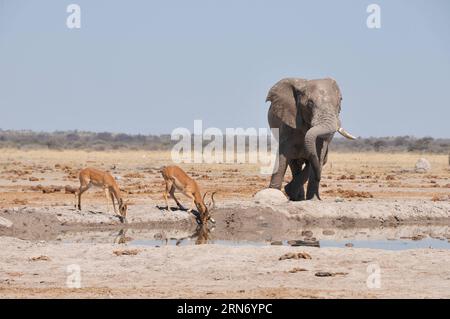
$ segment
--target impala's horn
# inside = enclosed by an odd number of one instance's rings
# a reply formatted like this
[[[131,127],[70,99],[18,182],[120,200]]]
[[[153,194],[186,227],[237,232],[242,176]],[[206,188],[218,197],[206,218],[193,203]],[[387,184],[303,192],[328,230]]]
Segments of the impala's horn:
[[[211,195],[211,200],[209,204],[209,206],[208,208],[210,213],[215,209],[216,205],[215,201],[214,196],[216,193],[217,192],[213,192]],[[209,214],[208,219],[210,221],[214,224],[217,222],[211,217],[211,214]],[[212,204],[212,208],[211,206]]]
[[[213,205],[211,209],[215,209],[216,208],[216,204],[215,202],[214,195],[218,192],[213,192],[211,195],[211,199],[212,205]]]

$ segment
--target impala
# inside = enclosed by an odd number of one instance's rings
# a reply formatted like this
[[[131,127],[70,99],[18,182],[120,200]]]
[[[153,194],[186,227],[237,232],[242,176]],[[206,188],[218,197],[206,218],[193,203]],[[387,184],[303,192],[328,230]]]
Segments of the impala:
[[[167,210],[172,211],[168,203],[168,196],[172,197],[180,209],[184,209],[175,196],[175,191],[177,190],[181,192],[186,196],[191,199],[191,206],[187,211],[190,213],[196,207],[200,215],[200,224],[206,224],[208,220],[215,223],[214,219],[210,215],[211,211],[215,208],[214,191],[211,195],[211,201],[206,205],[204,201],[207,194],[206,191],[202,197],[198,183],[190,177],[178,166],[167,166],[162,168],[161,173],[165,182],[165,191],[163,194],[167,208]]]
[[[75,196],[77,201],[77,206],[78,210],[81,210],[81,195],[86,191],[92,186],[101,187],[104,189],[107,201],[108,208],[108,212],[110,212],[110,201],[112,201],[114,212],[119,217],[122,222],[126,220],[127,210],[127,204],[124,203],[120,190],[114,178],[110,173],[102,171],[92,168],[85,168],[80,171],[79,174],[80,185],[79,189],[75,192]],[[117,212],[116,207],[115,200],[117,201],[119,208],[119,212]]]

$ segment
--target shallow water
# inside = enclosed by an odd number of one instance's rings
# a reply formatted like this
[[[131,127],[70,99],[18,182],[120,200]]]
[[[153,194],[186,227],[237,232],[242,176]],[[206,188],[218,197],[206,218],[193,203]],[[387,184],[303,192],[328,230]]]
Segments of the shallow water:
[[[450,242],[445,239],[426,238],[419,240],[398,239],[390,240],[337,240],[319,240],[318,242],[321,248],[332,247],[347,248],[346,244],[351,243],[353,248],[365,248],[389,250],[424,249],[422,248],[443,249],[450,249]],[[175,239],[170,239],[168,240],[133,240],[127,243],[133,245],[138,245],[158,247],[169,245],[184,246],[197,244],[195,239],[183,239],[179,240]],[[208,240],[207,242],[201,244],[211,244],[229,246],[268,246],[272,243],[263,241],[246,241],[224,240]],[[281,242],[283,246],[290,246],[287,240]]]
[[[389,250],[421,249],[422,248],[445,249],[450,249],[450,243],[446,240],[437,239],[431,238],[427,238],[420,240],[406,240],[402,239],[394,240],[366,240],[344,241],[338,241],[326,240],[320,241],[322,247],[345,247],[345,243],[352,243],[354,248],[367,248]]]
[[[294,246],[331,247],[343,248],[352,247],[356,249],[363,248],[390,250],[425,249],[431,248],[436,249],[450,249],[450,225],[405,225],[385,227],[355,227],[345,228],[316,226],[312,225],[288,228],[262,227],[258,225],[249,230],[244,229],[244,227],[232,228],[220,224],[216,227],[173,227],[105,229],[70,231],[58,233],[49,241],[64,243],[89,243],[96,244],[107,243],[126,244],[132,246],[183,246],[203,244],[234,247],[241,246],[247,246],[260,247],[272,245]]]

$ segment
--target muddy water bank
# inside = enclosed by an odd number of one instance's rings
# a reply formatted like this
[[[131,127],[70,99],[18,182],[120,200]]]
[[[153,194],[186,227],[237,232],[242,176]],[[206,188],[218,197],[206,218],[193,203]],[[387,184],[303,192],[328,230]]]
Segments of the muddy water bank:
[[[7,236],[27,240],[37,240],[71,242],[110,243],[132,243],[153,242],[160,245],[172,242],[179,243],[195,243],[198,239],[202,243],[216,243],[220,241],[261,243],[262,244],[293,241],[344,241],[348,239],[364,241],[371,240],[396,240],[400,239],[417,240],[428,238],[448,241],[450,237],[450,217],[446,217],[447,203],[431,206],[427,203],[421,206],[417,203],[403,203],[401,210],[395,209],[398,202],[391,203],[394,208],[389,216],[384,210],[378,214],[367,209],[375,207],[373,202],[364,206],[365,215],[361,213],[361,203],[348,203],[316,202],[300,205],[296,203],[277,208],[252,204],[248,202],[228,203],[214,212],[215,225],[210,224],[206,231],[198,228],[193,215],[183,211],[168,212],[153,206],[134,206],[130,211],[127,223],[121,223],[116,216],[101,211],[102,207],[93,207],[89,210],[78,211],[68,206],[36,208],[23,207],[4,210],[0,212],[0,216],[12,222],[12,227],[0,227],[0,236]],[[411,218],[405,218],[405,207],[411,207]],[[401,216],[396,215],[395,211],[401,211]],[[330,214],[330,209],[335,211],[334,215]],[[315,211],[310,209],[315,206]]]
[[[264,224],[263,218],[272,223],[291,223],[295,222],[320,224],[331,223],[336,226],[343,225],[379,225],[391,222],[396,223],[446,223],[450,218],[450,201],[437,202],[421,200],[346,200],[340,203],[330,199],[319,201],[288,202],[284,204],[274,205],[265,205],[256,203],[252,200],[226,201],[219,204],[218,209],[213,212],[213,216],[217,221],[221,220],[227,223],[246,222],[255,223],[251,220],[256,218]],[[23,206],[4,209],[0,212],[0,216],[14,218],[15,214],[39,215],[41,219],[46,217],[55,219],[62,224],[67,225],[111,226],[121,224],[119,218],[112,213],[106,212],[104,205],[91,205],[79,211],[70,206],[49,206],[31,207]],[[168,211],[159,206],[157,202],[151,202],[147,204],[130,205],[127,218],[129,226],[134,226],[139,224],[158,223],[162,224],[166,223],[189,222],[193,221],[193,215],[181,210]]]

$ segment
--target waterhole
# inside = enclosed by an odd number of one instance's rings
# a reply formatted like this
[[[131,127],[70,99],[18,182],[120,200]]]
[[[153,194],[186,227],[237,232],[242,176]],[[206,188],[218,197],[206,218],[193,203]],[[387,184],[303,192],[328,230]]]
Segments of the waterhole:
[[[256,246],[260,247],[274,245],[300,247],[304,246],[324,248],[328,247],[347,248],[365,248],[389,250],[422,249],[450,249],[450,226],[402,226],[389,228],[369,228],[331,229],[313,228],[289,230],[282,233],[276,232],[272,233],[266,229],[251,232],[228,231],[224,229],[208,229],[198,228],[194,230],[172,229],[127,229],[104,231],[70,232],[59,235],[53,240],[64,243],[116,243],[131,246],[149,246],[153,247],[198,245],[203,244],[222,246]]]
[[[426,238],[428,239],[416,240],[404,240],[400,239],[382,240],[322,240],[304,245],[292,245],[288,243],[290,240],[281,241],[280,245],[289,246],[303,246],[322,247],[324,248],[329,247],[348,248],[346,247],[361,248],[365,248],[389,250],[394,250],[417,249],[423,248],[440,249],[450,249],[450,242],[445,239],[440,239]],[[149,240],[133,240],[128,244],[135,245],[140,245],[158,247],[169,245],[184,246],[198,244],[195,239],[191,240],[181,239],[183,240],[171,239],[167,241]],[[272,245],[272,242],[258,241],[245,241],[223,240],[210,240],[201,244],[211,244],[229,246],[265,246]]]

